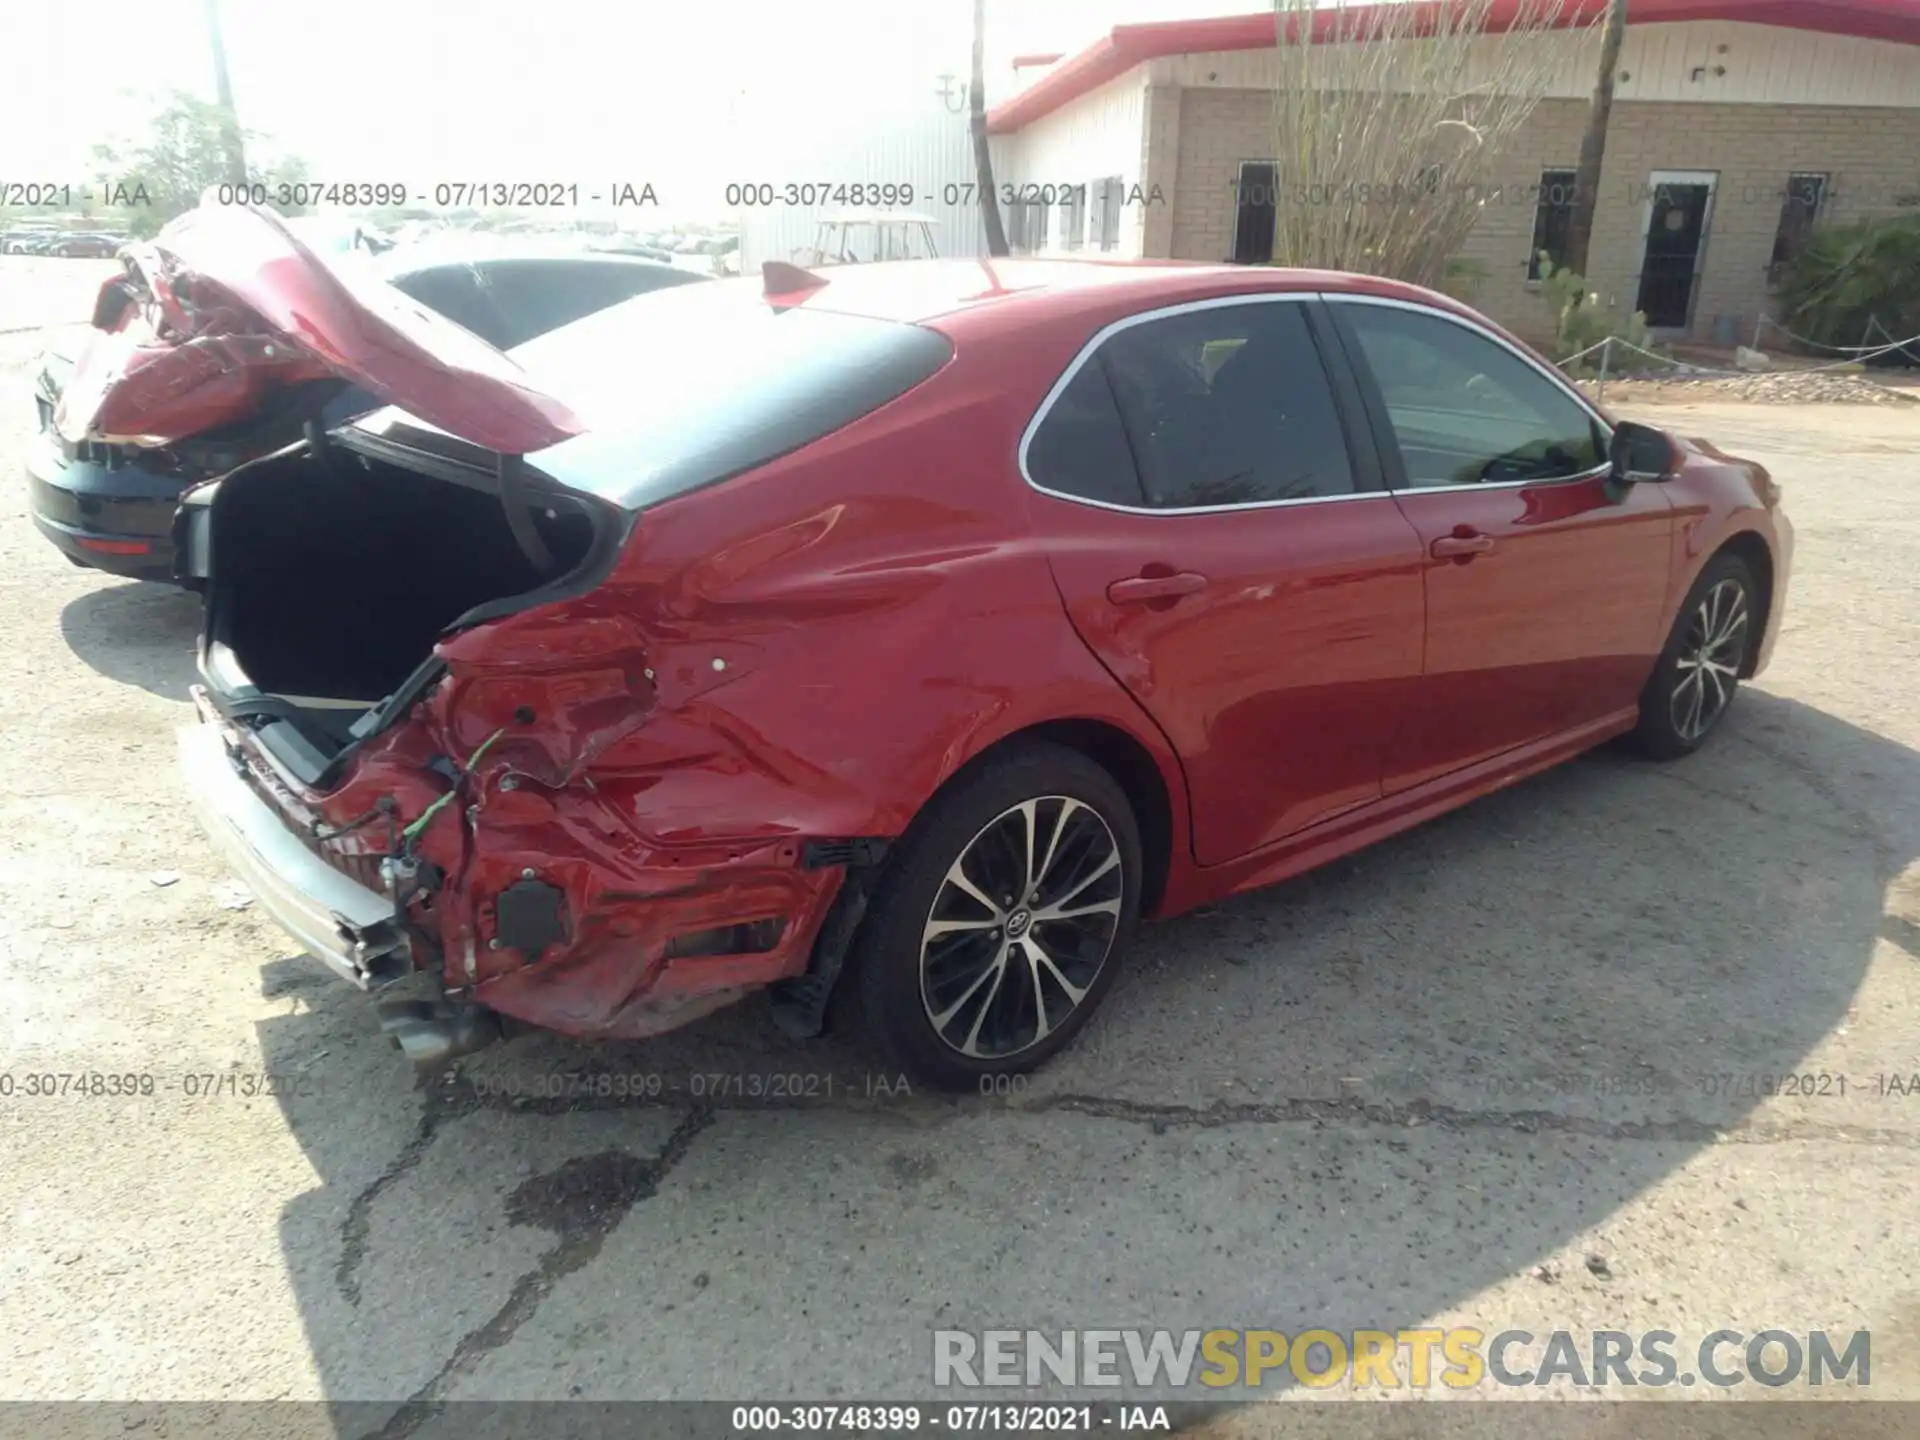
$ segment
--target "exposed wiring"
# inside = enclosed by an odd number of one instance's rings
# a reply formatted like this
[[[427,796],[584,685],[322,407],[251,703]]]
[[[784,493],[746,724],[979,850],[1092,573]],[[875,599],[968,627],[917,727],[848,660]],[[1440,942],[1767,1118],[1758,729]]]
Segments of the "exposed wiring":
[[[460,787],[456,780],[454,787],[435,799],[422,813],[419,817],[401,830],[400,835],[402,842],[409,845],[420,835],[439,812],[457,797]],[[460,769],[461,778],[470,777],[474,768],[485,754],[505,732],[506,727],[501,727],[486,738],[473,752]]]
[[[334,829],[326,829],[316,822],[311,827],[312,839],[321,842],[329,842],[365,827],[377,820],[392,815],[395,803],[391,795],[380,797],[373,808],[356,818]]]
[[[443,808],[455,798],[457,791],[449,790],[431,803],[416,820],[401,830],[401,840],[406,843],[411,843]]]

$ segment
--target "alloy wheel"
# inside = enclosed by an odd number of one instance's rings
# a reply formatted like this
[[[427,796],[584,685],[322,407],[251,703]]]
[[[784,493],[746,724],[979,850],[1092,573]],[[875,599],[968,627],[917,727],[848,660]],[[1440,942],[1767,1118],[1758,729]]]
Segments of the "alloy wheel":
[[[1056,795],[1026,800],[1002,812],[971,839],[946,872],[923,927],[920,958],[921,998],[933,1030],[949,1048],[972,1059],[1005,1060],[1039,1044],[1079,1008],[1107,961],[1121,919],[1127,876],[1113,832],[1099,812],[1080,800]]]
[[[1746,588],[1738,579],[1727,578],[1714,585],[1701,600],[1689,624],[1676,661],[1678,678],[1670,697],[1670,715],[1675,732],[1686,742],[1698,741],[1722,717],[1731,699],[1746,653],[1749,615]]]

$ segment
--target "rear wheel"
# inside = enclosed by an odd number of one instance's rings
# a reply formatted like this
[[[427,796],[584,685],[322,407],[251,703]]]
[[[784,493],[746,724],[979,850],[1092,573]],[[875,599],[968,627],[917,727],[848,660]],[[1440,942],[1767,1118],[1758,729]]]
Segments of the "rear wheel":
[[[1638,749],[1655,759],[1674,759],[1700,748],[1731,707],[1756,631],[1755,587],[1750,569],[1738,556],[1722,555],[1709,564],[1682,605],[1669,640],[1640,698],[1641,720],[1630,738]]]
[[[971,1090],[1034,1068],[1069,1042],[1112,986],[1138,913],[1142,866],[1137,826],[1124,792],[1106,771],[1073,749],[1035,742],[993,758],[937,796],[897,846],[856,949],[855,966],[866,1027],[893,1059],[913,1077],[941,1089]]]

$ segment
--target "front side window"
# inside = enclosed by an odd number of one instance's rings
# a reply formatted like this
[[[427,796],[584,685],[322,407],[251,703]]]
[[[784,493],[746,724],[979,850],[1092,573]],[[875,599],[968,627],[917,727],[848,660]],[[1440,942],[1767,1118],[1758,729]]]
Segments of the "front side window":
[[[1230,506],[1351,494],[1357,486],[1329,381],[1301,305],[1283,302],[1208,307],[1147,321],[1118,331],[1093,356],[1111,385],[1147,505],[1163,509]]]
[[[1604,463],[1602,433],[1590,413],[1565,390],[1506,347],[1453,320],[1427,312],[1367,304],[1339,304],[1357,337],[1364,362],[1381,395],[1410,487],[1548,480],[1583,475]]]

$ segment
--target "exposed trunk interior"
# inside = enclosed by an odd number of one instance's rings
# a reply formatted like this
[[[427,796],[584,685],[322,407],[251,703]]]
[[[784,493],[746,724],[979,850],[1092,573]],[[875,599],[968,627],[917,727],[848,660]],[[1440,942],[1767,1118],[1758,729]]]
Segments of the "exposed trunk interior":
[[[584,507],[564,497],[534,496],[533,522],[556,564],[548,575],[536,570],[511,533],[499,495],[477,471],[472,486],[439,479],[333,446],[318,454],[303,450],[238,471],[222,481],[212,510],[209,647],[223,646],[251,686],[297,704],[316,728],[344,743],[355,720],[397,688],[426,659],[444,627],[474,607],[541,588],[576,567],[592,546],[596,522]]]

